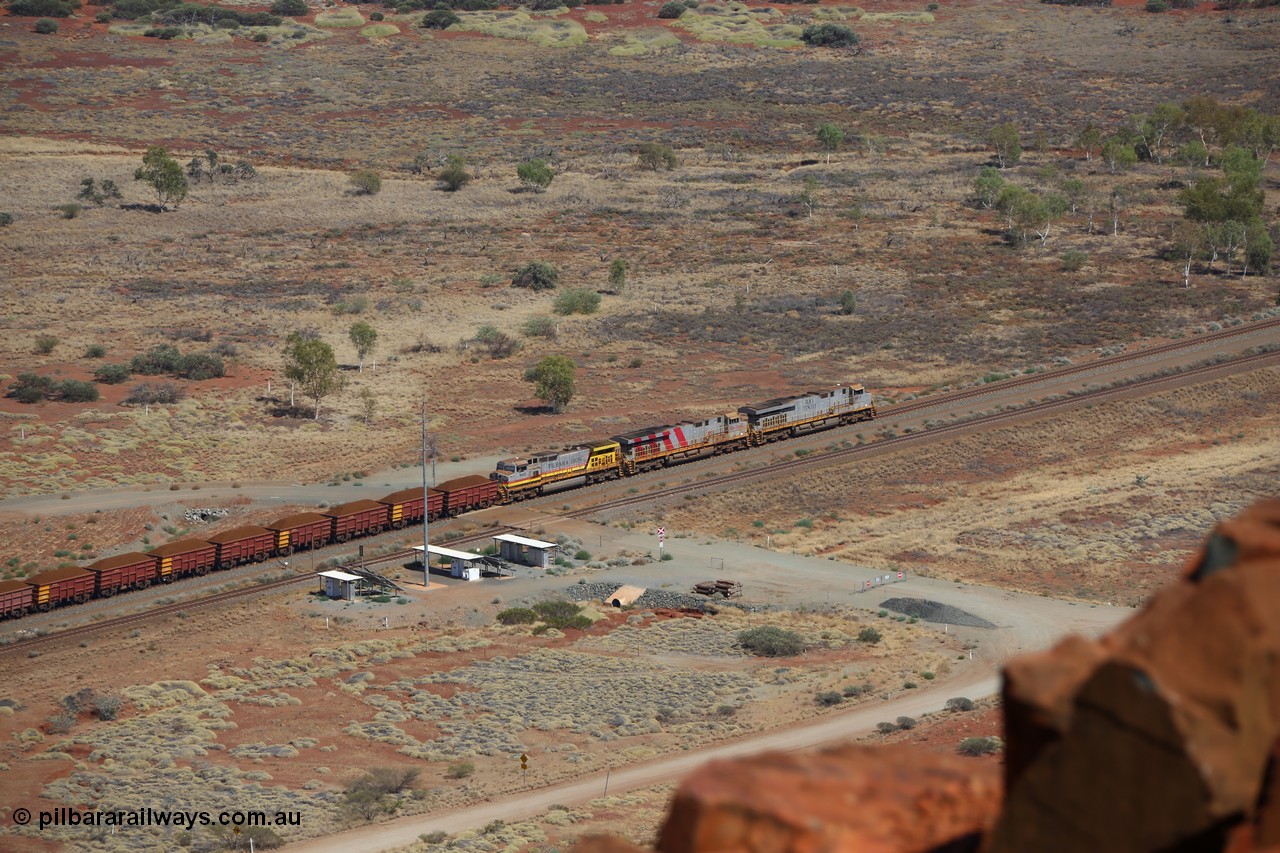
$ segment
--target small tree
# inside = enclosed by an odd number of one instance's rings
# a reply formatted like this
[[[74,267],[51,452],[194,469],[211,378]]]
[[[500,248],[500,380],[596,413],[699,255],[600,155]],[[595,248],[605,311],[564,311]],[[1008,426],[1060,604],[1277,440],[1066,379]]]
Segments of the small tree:
[[[359,371],[363,371],[363,362],[368,354],[374,351],[377,343],[378,333],[369,323],[362,321],[357,321],[349,328],[349,336],[356,349],[359,361]]]
[[[471,181],[473,177],[465,168],[463,157],[456,155],[451,155],[446,164],[437,177],[441,188],[449,192],[456,192]]]
[[[808,218],[812,220],[814,211],[818,205],[818,193],[819,185],[817,180],[812,174],[804,177],[801,189],[797,195],[797,199],[803,207],[807,210]]]
[[[527,288],[537,291],[550,289],[554,289],[558,284],[558,270],[548,262],[535,261],[527,264],[518,270],[512,281],[512,286]]]
[[[525,189],[535,192],[542,192],[549,186],[554,178],[554,172],[544,159],[532,159],[520,163],[517,167],[517,175]]]
[[[993,167],[985,166],[981,171],[974,184],[974,196],[978,206],[989,209],[995,206],[998,197],[1006,182],[998,170]]]
[[[535,395],[552,406],[553,412],[560,413],[569,403],[575,392],[575,381],[576,365],[572,360],[564,356],[553,355],[545,357],[535,366],[527,369],[524,379],[535,384]]]
[[[855,292],[851,289],[847,289],[839,296],[839,312],[841,315],[850,316],[856,312],[857,304],[857,297]]]
[[[664,170],[670,171],[678,165],[678,161],[673,149],[669,146],[653,142],[647,142],[641,144],[637,150],[638,164],[639,168],[643,170],[655,171]]]
[[[109,199],[119,200],[123,197],[114,180],[106,179],[99,184],[92,177],[81,180],[81,191],[76,195],[78,199],[89,201],[99,206]]]
[[[827,163],[830,163],[832,153],[839,150],[845,139],[845,135],[842,129],[833,123],[824,123],[819,126],[816,131],[817,140],[827,155]]]
[[[611,263],[608,278],[611,293],[615,295],[621,295],[625,288],[628,269],[628,265],[625,259],[617,258]]]
[[[994,151],[999,168],[1003,170],[1010,164],[1021,161],[1022,149],[1018,128],[1011,121],[994,126],[988,133],[988,140]]]
[[[363,387],[358,394],[360,398],[364,424],[367,426],[374,416],[377,404],[377,398],[375,392],[367,387]]]
[[[315,401],[314,418],[318,419],[321,401],[326,397],[340,390],[345,384],[331,346],[317,339],[308,339],[295,332],[287,338],[285,350],[285,373],[287,378],[298,384],[304,394]]]
[[[1077,144],[1084,152],[1086,161],[1090,161],[1095,152],[1100,151],[1103,137],[1100,130],[1090,123],[1081,131],[1077,139]]]
[[[187,178],[180,164],[168,155],[164,147],[154,146],[149,148],[143,157],[143,165],[135,171],[134,179],[150,185],[155,192],[161,209],[165,209],[170,203],[176,207],[188,194]]]
[[[305,0],[275,0],[270,7],[271,12],[276,15],[294,17],[307,15],[309,8]]]
[[[361,169],[352,174],[349,179],[356,195],[375,195],[379,193],[382,187],[382,180],[379,173],[370,169]]]

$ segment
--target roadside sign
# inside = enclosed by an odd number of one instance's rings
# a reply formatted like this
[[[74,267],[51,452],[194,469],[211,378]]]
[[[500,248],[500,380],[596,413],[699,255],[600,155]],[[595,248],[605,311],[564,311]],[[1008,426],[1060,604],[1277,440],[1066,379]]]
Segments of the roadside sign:
[[[665,527],[657,527],[657,535],[660,541],[665,539]]]
[[[900,570],[897,574],[897,580],[901,582],[904,578],[904,572]]]

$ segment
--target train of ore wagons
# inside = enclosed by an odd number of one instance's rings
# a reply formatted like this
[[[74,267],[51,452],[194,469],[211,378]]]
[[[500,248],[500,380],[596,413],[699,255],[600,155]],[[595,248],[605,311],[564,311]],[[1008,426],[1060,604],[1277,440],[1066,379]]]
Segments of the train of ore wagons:
[[[317,511],[294,514],[260,526],[243,526],[201,539],[182,539],[149,550],[110,556],[83,567],[64,567],[21,579],[0,581],[0,617],[14,617],[163,583],[371,535],[421,521],[425,513],[429,521],[566,489],[619,478],[709,455],[723,453],[876,417],[871,397],[860,384],[798,394],[740,407],[737,412],[697,421],[643,429],[586,444],[501,461],[489,476],[467,475],[426,490],[412,487],[375,500],[360,500]]]

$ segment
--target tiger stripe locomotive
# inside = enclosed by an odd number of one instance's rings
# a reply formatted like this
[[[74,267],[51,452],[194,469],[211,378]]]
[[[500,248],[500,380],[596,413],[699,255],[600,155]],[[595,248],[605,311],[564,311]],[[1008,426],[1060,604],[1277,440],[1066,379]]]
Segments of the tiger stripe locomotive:
[[[841,425],[871,420],[877,415],[870,395],[862,385],[849,385],[773,399],[700,420],[650,427],[574,446],[501,461],[488,476],[474,474],[450,480],[430,489],[408,488],[375,500],[358,500],[319,511],[298,513],[259,526],[250,524],[201,539],[185,539],[165,544],[146,552],[134,552],[103,558],[82,568],[66,566],[23,579],[0,580],[0,618],[17,616],[185,578],[394,530],[426,520],[431,521],[567,489],[630,476],[703,457],[738,450]]]

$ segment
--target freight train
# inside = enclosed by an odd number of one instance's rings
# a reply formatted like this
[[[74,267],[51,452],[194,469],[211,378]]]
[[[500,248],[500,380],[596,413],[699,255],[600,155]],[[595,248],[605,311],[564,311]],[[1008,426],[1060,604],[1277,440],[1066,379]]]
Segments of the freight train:
[[[294,514],[261,526],[244,526],[202,539],[186,539],[162,545],[147,552],[132,552],[104,558],[83,567],[64,567],[23,579],[0,581],[0,618],[12,617],[136,589],[289,554],[401,528],[426,518],[430,521],[584,485],[617,479],[707,456],[738,450],[845,424],[874,419],[876,412],[870,396],[860,384],[773,399],[703,420],[647,428],[572,447],[503,460],[491,474],[462,476],[426,490],[411,487],[376,500],[359,500],[319,511]]]

